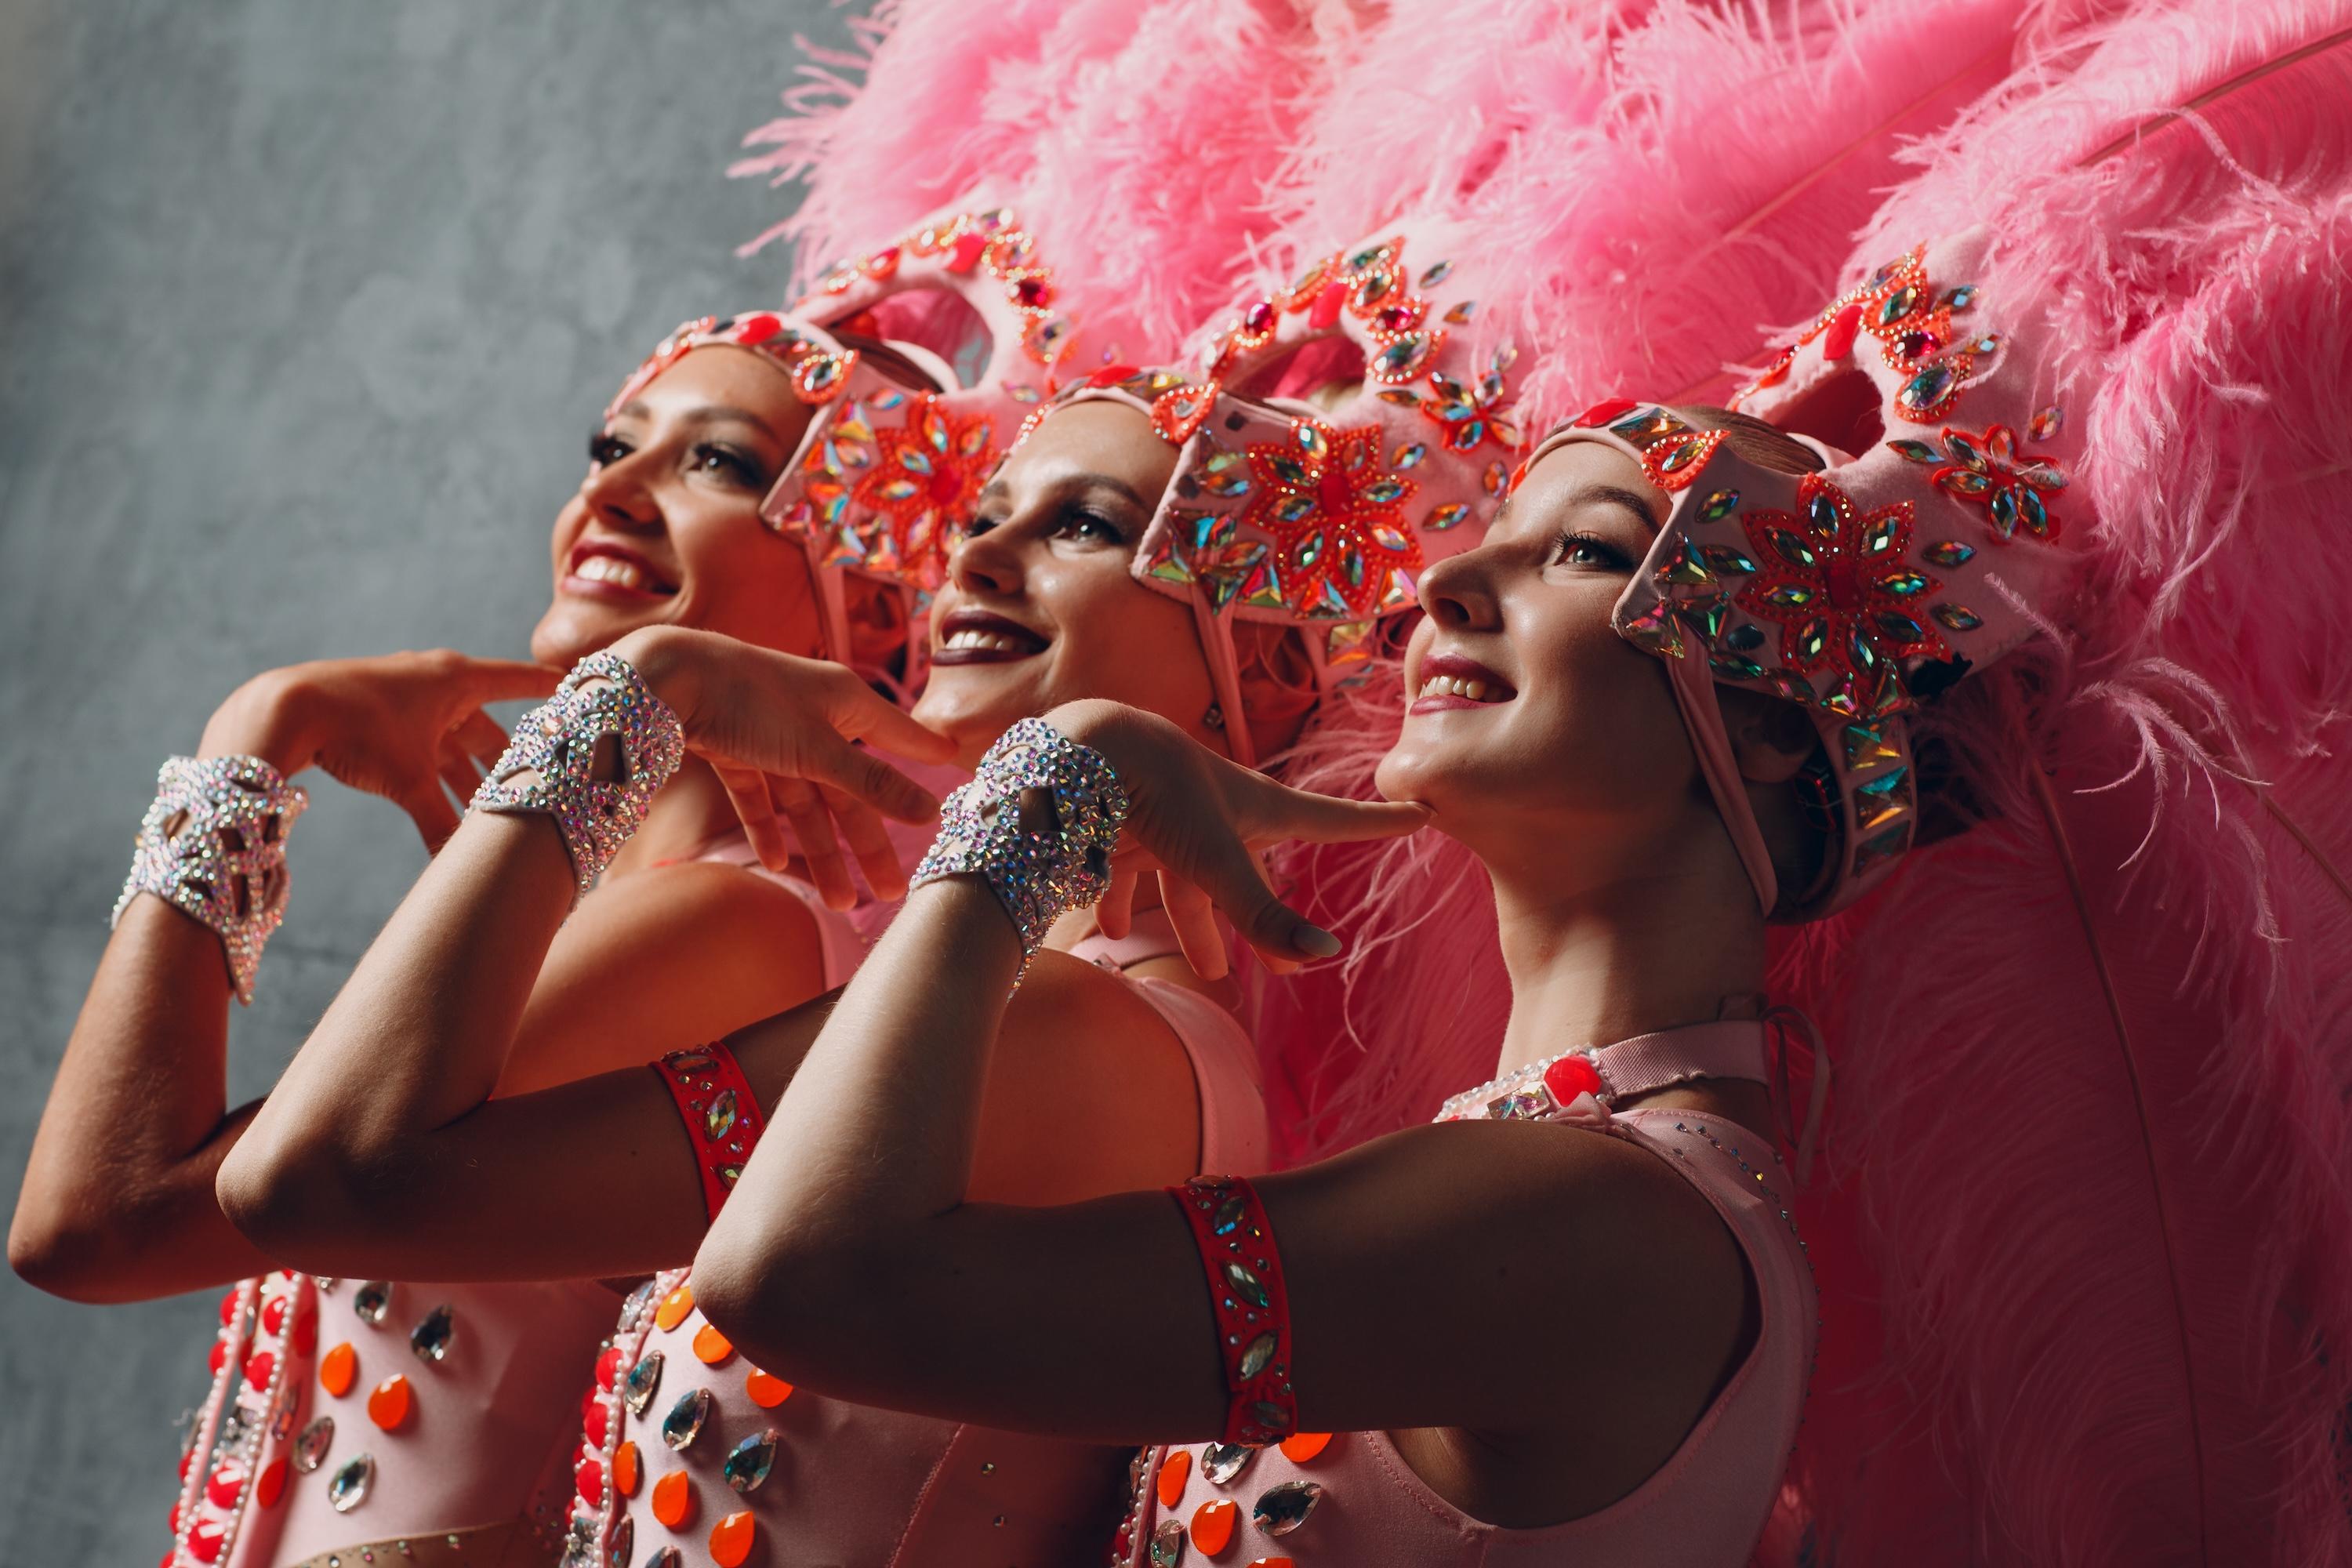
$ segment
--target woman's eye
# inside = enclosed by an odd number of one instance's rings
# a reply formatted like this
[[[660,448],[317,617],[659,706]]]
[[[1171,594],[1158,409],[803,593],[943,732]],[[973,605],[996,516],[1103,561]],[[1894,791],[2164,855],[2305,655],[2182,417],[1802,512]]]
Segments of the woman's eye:
[[[591,434],[588,444],[588,454],[593,464],[600,467],[617,462],[628,455],[631,450],[627,444],[615,437],[602,431]]]
[[[1002,520],[984,516],[975,516],[962,526],[960,537],[968,540],[991,531],[1001,525]]]
[[[755,460],[744,453],[713,443],[700,443],[691,449],[691,467],[698,471],[712,473],[749,488],[761,488],[767,483],[767,477]]]
[[[1606,570],[1627,569],[1631,564],[1622,551],[1595,536],[1563,532],[1553,541],[1553,558],[1555,563]]]
[[[1064,512],[1055,531],[1062,536],[1118,545],[1125,543],[1126,534],[1117,522],[1097,513],[1080,510],[1073,510]]]

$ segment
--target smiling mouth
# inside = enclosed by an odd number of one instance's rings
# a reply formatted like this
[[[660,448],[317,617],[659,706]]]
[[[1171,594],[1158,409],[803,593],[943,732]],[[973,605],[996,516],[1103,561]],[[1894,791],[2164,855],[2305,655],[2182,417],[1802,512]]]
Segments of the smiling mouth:
[[[1037,656],[1050,645],[1048,639],[1003,617],[971,612],[957,612],[945,622],[930,659],[936,667],[1015,661]]]
[[[1514,700],[1517,690],[1493,671],[1471,660],[1452,657],[1440,657],[1425,667],[1422,686],[1408,711],[1414,714],[1494,706]]]
[[[569,568],[563,585],[567,590],[593,597],[666,597],[677,595],[678,587],[657,575],[647,563],[639,558],[604,551],[593,551],[576,557]]]

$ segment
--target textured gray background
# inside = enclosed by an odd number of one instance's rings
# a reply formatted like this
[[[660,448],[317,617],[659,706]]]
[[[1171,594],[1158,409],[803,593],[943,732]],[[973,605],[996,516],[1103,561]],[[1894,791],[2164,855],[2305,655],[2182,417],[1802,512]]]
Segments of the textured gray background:
[[[783,258],[733,258],[791,196],[722,175],[740,132],[769,117],[793,58],[793,33],[846,37],[824,0],[407,0],[374,6],[268,0],[0,0],[0,1190],[11,1199],[53,1066],[104,939],[104,920],[159,760],[192,746],[212,705],[257,669],[310,657],[444,645],[516,658],[548,593],[546,535],[604,395],[659,333],[686,315],[777,296]],[[173,1420],[200,1395],[213,1295],[102,1310],[51,1300],[0,1272],[0,1561],[148,1564],[162,1552],[177,1447]],[[293,846],[294,918],[270,950],[258,1004],[235,1021],[233,1096],[264,1089],[424,860],[412,829],[392,807],[323,784]]]

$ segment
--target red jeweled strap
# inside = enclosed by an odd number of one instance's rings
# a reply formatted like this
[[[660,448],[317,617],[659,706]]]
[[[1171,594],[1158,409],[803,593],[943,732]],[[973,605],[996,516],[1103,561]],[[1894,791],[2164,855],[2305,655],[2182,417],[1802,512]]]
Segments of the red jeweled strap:
[[[1297,1411],[1290,1373],[1291,1337],[1286,1286],[1270,1222],[1250,1182],[1240,1178],[1204,1175],[1169,1190],[1192,1230],[1208,1278],[1230,1398],[1223,1442],[1258,1446],[1276,1443],[1297,1429]]]
[[[764,1117],[731,1049],[721,1042],[674,1052],[662,1058],[653,1068],[675,1100],[688,1136],[704,1188],[708,1213],[715,1219],[764,1127]]]

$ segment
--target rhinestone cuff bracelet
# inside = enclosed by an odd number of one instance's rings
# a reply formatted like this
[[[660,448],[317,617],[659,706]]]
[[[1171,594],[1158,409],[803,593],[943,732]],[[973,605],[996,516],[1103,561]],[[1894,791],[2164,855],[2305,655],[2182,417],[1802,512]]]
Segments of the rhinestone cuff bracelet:
[[[685,754],[681,722],[625,659],[605,650],[587,656],[565,677],[552,698],[517,724],[510,743],[473,798],[471,809],[509,815],[544,813],[554,816],[574,868],[578,894],[584,894],[645,820],[655,795],[677,771]],[[617,738],[621,754],[617,778],[601,781],[592,775],[598,742],[608,736]],[[524,785],[514,781],[524,773],[537,773],[536,780]],[[590,679],[609,683],[582,690]]]
[[[111,916],[114,924],[139,893],[152,892],[213,931],[220,939],[239,1003],[250,1005],[261,952],[282,921],[289,892],[284,853],[288,828],[309,805],[308,794],[256,756],[203,758],[172,757],[159,769],[157,795],[142,818],[129,874]]]
[[[1024,968],[1059,913],[1098,901],[1109,886],[1109,857],[1129,804],[1113,769],[1099,753],[1069,739],[1041,719],[1028,718],[1015,724],[989,750],[973,779],[950,794],[941,808],[941,828],[912,879],[913,888],[952,875],[977,874],[984,878],[1013,921],[1024,945]],[[1032,788],[1048,792],[1055,823],[1035,830],[1023,826],[1018,799]]]

